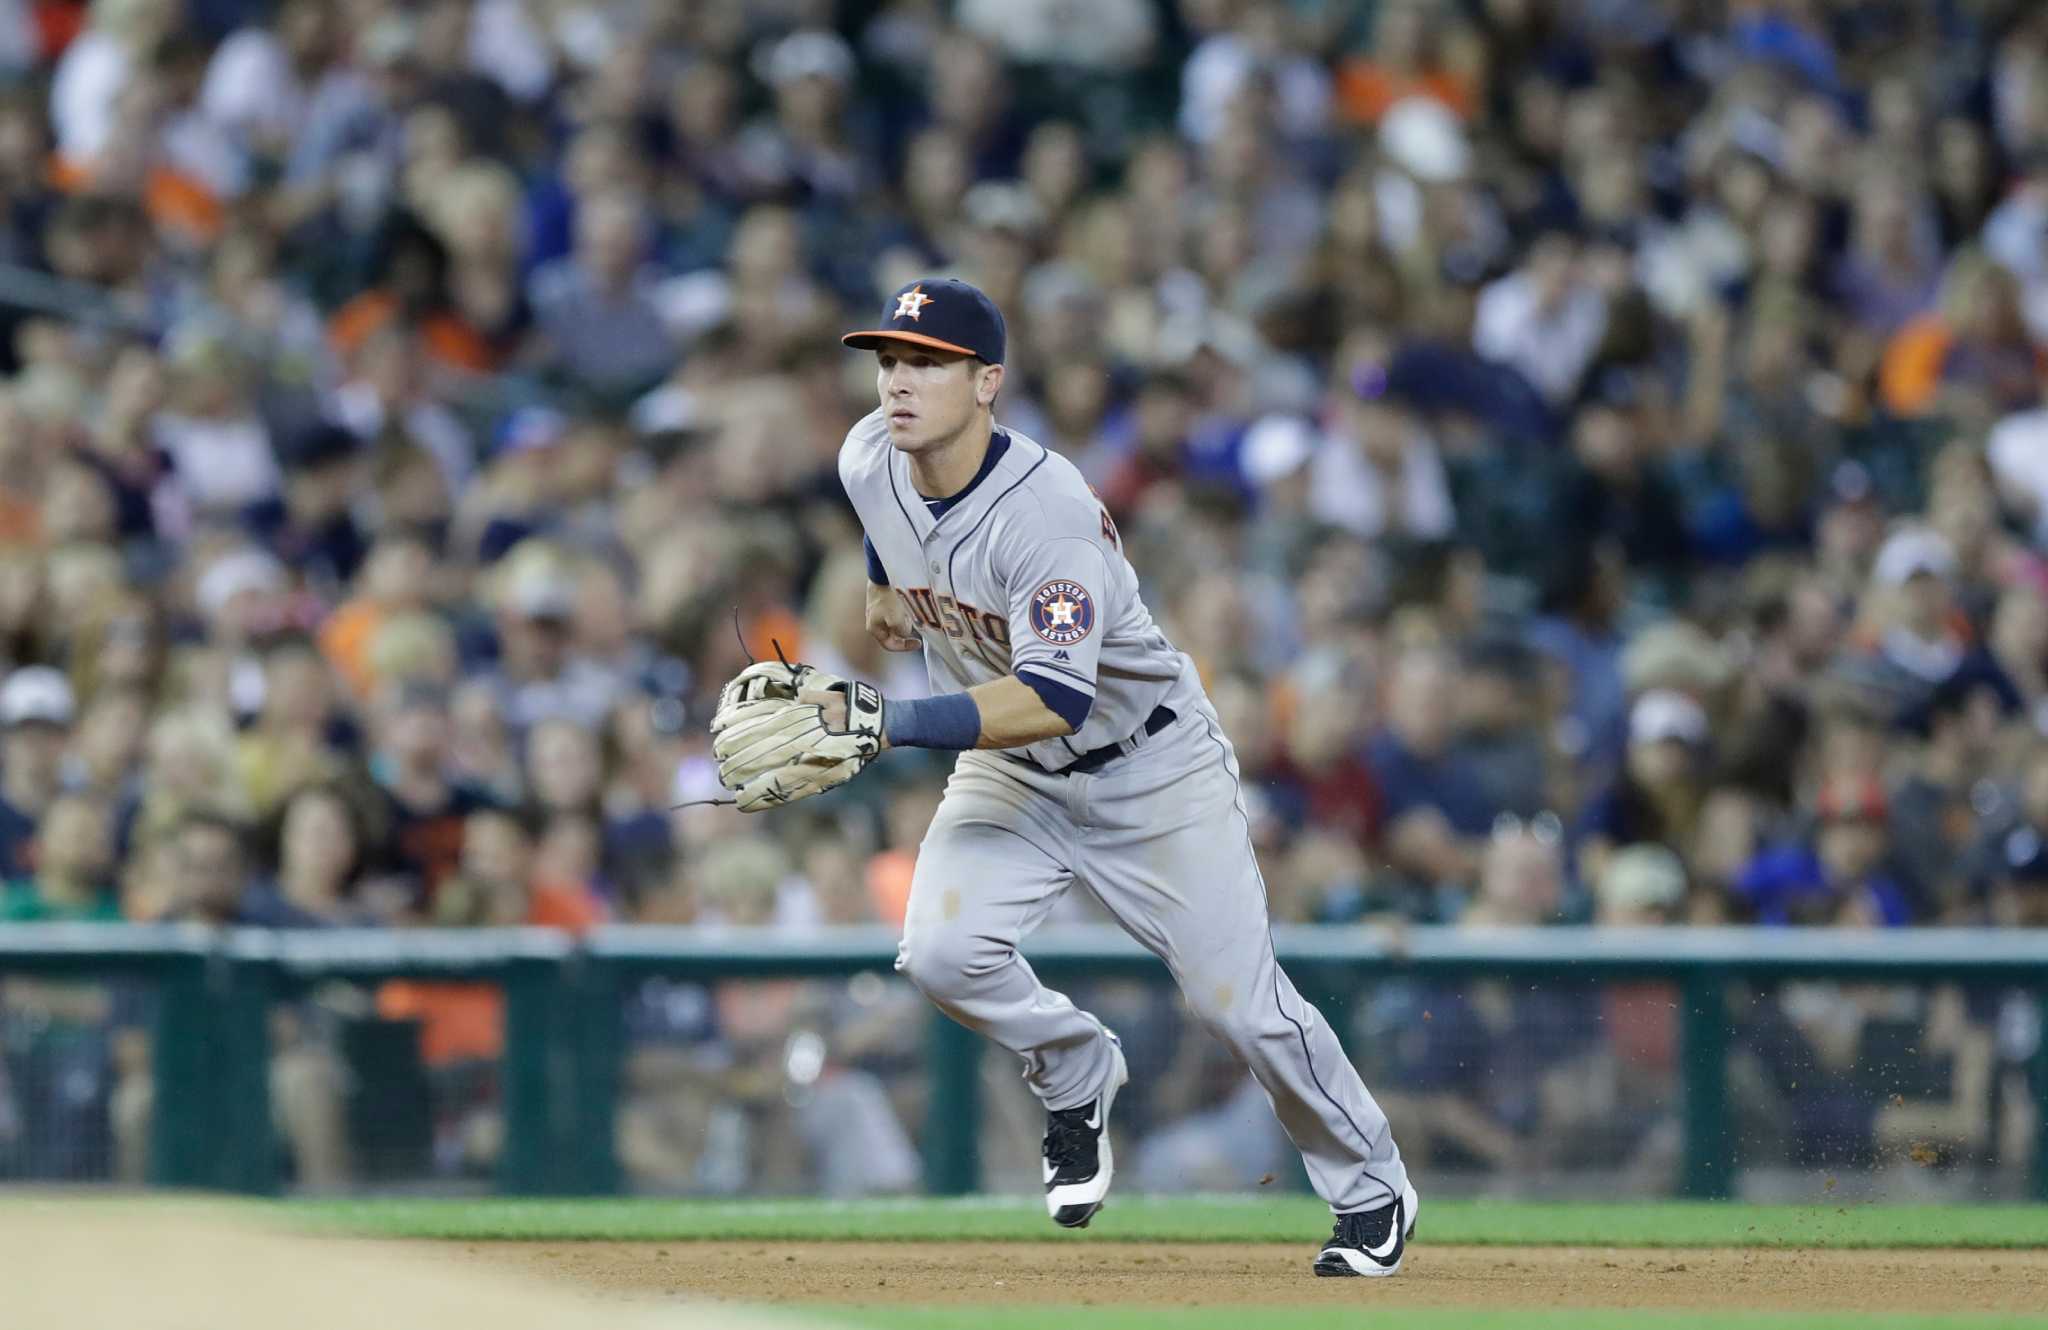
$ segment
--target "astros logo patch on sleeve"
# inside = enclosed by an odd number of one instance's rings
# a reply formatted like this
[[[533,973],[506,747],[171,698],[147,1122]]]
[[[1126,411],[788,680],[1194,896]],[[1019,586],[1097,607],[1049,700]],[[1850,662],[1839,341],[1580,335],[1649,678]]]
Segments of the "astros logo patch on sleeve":
[[[1084,638],[1092,629],[1095,617],[1093,602],[1087,591],[1077,583],[1065,580],[1054,580],[1043,585],[1032,596],[1029,613],[1032,627],[1042,639],[1059,646],[1070,646]]]

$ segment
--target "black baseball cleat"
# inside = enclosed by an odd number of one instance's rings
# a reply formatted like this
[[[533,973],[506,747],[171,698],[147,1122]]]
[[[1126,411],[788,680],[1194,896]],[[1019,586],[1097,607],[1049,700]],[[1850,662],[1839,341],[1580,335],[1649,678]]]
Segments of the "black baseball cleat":
[[[1084,1228],[1102,1208],[1114,1174],[1111,1144],[1107,1131],[1110,1107],[1117,1091],[1127,1080],[1127,1069],[1119,1041],[1113,1033],[1109,1035],[1116,1069],[1108,1087],[1097,1100],[1068,1109],[1048,1112],[1042,1150],[1047,1209],[1054,1221],[1065,1228]]]
[[[1313,1269],[1318,1277],[1385,1277],[1399,1272],[1407,1239],[1414,1234],[1420,1198],[1410,1183],[1399,1201],[1368,1211],[1337,1215],[1332,1235],[1317,1257]]]

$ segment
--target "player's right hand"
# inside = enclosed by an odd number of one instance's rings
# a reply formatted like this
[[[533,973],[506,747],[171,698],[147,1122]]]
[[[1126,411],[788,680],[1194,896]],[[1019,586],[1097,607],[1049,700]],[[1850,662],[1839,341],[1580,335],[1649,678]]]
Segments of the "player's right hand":
[[[869,632],[885,650],[900,652],[921,650],[922,645],[907,607],[893,588],[870,583],[866,590],[866,626]]]

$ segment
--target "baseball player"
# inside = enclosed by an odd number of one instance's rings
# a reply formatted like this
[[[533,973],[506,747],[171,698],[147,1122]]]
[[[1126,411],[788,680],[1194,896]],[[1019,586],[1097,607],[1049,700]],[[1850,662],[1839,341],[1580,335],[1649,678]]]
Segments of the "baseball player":
[[[1128,932],[1167,963],[1193,1014],[1249,1064],[1336,1220],[1312,1267],[1317,1275],[1389,1276],[1399,1270],[1419,1205],[1386,1120],[1327,1025],[1277,965],[1234,752],[1188,658],[1153,624],[1112,520],[1070,462],[993,419],[1005,372],[1005,323],[993,302],[966,282],[926,278],[891,296],[879,326],[841,339],[875,354],[880,407],[852,427],[840,452],[839,473],[866,532],[869,630],[890,650],[923,650],[935,696],[887,700],[872,685],[777,661],[752,665],[725,687],[712,727],[721,778],[746,812],[804,799],[851,779],[886,746],[961,752],[918,855],[897,968],[948,1015],[1017,1054],[1048,1116],[1043,1146],[1046,1205],[1061,1226],[1084,1227],[1103,1205],[1114,1173],[1107,1124],[1127,1067],[1116,1035],[1039,980],[1017,947],[1072,882],[1083,882]]]

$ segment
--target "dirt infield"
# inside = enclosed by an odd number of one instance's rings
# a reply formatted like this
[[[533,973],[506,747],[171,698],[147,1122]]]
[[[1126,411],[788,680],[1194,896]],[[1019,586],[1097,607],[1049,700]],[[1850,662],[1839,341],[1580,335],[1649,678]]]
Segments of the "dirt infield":
[[[514,1271],[450,1262],[422,1244],[340,1242],[295,1236],[222,1214],[219,1207],[125,1209],[117,1204],[22,1201],[0,1210],[0,1325],[23,1330],[117,1327],[122,1330],[366,1330],[697,1330],[809,1330],[820,1323],[798,1311],[755,1312],[729,1308],[631,1306]]]
[[[956,1243],[498,1243],[436,1244],[478,1266],[534,1272],[621,1300],[712,1297],[743,1302],[1136,1304],[1158,1306],[1371,1304],[1376,1307],[1579,1308],[1928,1313],[2039,1313],[2048,1278],[2048,1251],[1711,1249],[1513,1248],[1415,1245],[1400,1278],[1385,1281],[1321,1280],[1309,1276],[1307,1250],[1275,1245]]]

